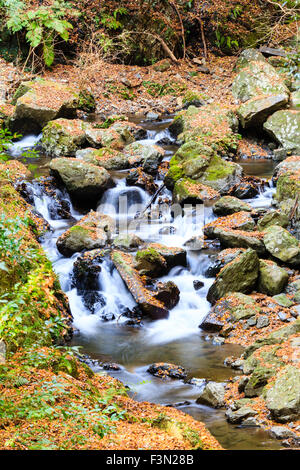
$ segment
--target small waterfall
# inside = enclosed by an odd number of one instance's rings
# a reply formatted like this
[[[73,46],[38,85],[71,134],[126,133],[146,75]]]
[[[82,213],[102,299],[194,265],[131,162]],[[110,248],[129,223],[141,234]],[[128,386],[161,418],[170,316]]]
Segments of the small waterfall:
[[[40,135],[28,135],[24,137],[19,141],[12,144],[9,148],[9,154],[13,157],[19,157],[24,151],[32,148],[38,143],[42,136],[42,134],[38,134]]]

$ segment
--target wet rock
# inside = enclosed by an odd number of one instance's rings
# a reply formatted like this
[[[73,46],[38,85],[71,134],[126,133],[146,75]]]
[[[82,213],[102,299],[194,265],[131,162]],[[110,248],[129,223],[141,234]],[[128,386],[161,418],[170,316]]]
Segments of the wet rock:
[[[32,187],[31,184],[26,181],[19,181],[14,184],[14,186],[15,188],[25,201],[32,205],[33,203],[34,205],[34,192]]]
[[[287,216],[289,216],[293,207],[295,203],[295,199],[300,193],[300,185],[299,178],[294,176],[300,171],[300,156],[293,156],[286,159],[281,163],[276,166],[274,173],[274,180],[277,182],[276,187],[276,200],[280,202],[281,201],[287,201],[291,200],[290,207],[287,207],[287,213],[284,211]]]
[[[148,245],[148,249],[153,249],[157,251],[165,260],[167,264],[167,268],[169,271],[172,267],[177,266],[186,266],[187,262],[187,258],[186,251],[184,248],[176,247],[170,247],[157,243],[152,243]]]
[[[257,226],[258,230],[262,231],[266,229],[268,227],[272,225],[277,225],[285,228],[287,227],[289,222],[288,217],[284,214],[276,210],[270,210],[259,220]]]
[[[206,379],[192,378],[191,379],[187,381],[187,383],[198,387],[201,388],[202,388],[207,384],[207,380]]]
[[[249,204],[244,202],[237,198],[232,196],[224,196],[221,198],[214,204],[213,209],[214,214],[218,215],[219,216],[223,216],[230,215],[237,212],[251,212],[254,210],[253,209]]]
[[[279,294],[274,296],[273,297],[273,298],[279,305],[283,307],[287,307],[287,308],[292,306],[293,304],[293,302],[284,294]]]
[[[42,128],[46,123],[59,117],[76,117],[76,109],[81,109],[91,111],[94,109],[95,105],[94,99],[90,93],[86,91],[80,92],[75,88],[59,82],[39,78],[33,81],[22,82],[15,94],[13,98],[13,102],[16,106],[13,118],[16,120],[30,120],[37,123]]]
[[[147,372],[148,372],[156,377],[162,378],[164,379],[168,377],[170,378],[177,379],[185,379],[187,375],[185,369],[181,366],[168,363],[154,363],[148,367]]]
[[[263,241],[266,248],[273,256],[281,261],[286,262],[292,265],[299,265],[300,259],[300,245],[298,240],[294,237],[285,229],[276,225],[272,225],[265,230],[264,235]]]
[[[224,406],[225,402],[224,400],[225,396],[225,384],[211,381],[206,384],[196,402],[203,405],[210,406],[214,408],[219,408]]]
[[[133,256],[129,254],[116,250],[111,251],[111,259],[130,292],[144,315],[148,316],[153,319],[168,317],[168,310],[162,302],[154,298],[153,292],[147,289],[138,271],[134,268],[135,260]]]
[[[116,131],[123,140],[125,144],[129,144],[135,140],[139,140],[144,139],[147,137],[147,131],[140,126],[134,123],[127,121],[123,120],[117,120],[111,125],[109,129]]]
[[[130,186],[137,186],[142,188],[146,190],[148,193],[153,194],[157,191],[158,187],[154,182],[154,178],[150,175],[146,174],[143,170],[142,167],[139,167],[135,169],[131,169],[127,177],[126,178],[126,184]]]
[[[204,287],[204,282],[199,280],[194,280],[193,282],[193,286],[196,291],[197,291]]]
[[[258,286],[259,292],[261,292],[271,296],[281,293],[284,289],[288,282],[289,276],[286,270],[280,267],[275,263],[271,261],[267,260],[260,260],[259,275]]]
[[[239,199],[251,199],[255,197],[259,194],[262,183],[260,179],[253,177],[245,176],[241,179],[240,183],[231,188],[230,193],[230,195],[235,197]]]
[[[178,303],[180,299],[180,292],[177,286],[174,282],[170,281],[166,282],[160,282],[156,283],[155,287],[156,293],[154,294],[154,298],[155,298],[163,303],[166,307],[166,308],[170,310],[174,308]]]
[[[299,392],[300,388],[300,372],[299,368],[289,365],[288,365],[282,369],[276,377],[272,387],[266,391],[266,404],[274,420],[282,423],[299,419],[300,415],[300,396]]]
[[[117,371],[121,370],[121,366],[119,364],[111,362],[105,362],[101,363],[101,365],[104,370],[108,370]]]
[[[167,269],[167,264],[165,259],[158,251],[153,248],[148,248],[138,251],[135,258],[136,262],[135,267],[140,274],[149,276],[153,277],[157,277],[162,275],[162,274],[166,273]]]
[[[130,166],[141,166],[146,173],[153,174],[157,172],[159,165],[163,158],[165,152],[162,148],[156,145],[144,145],[138,142],[134,142],[124,148],[124,153],[129,159]]]
[[[93,250],[97,248],[103,248],[111,239],[112,234],[114,230],[114,222],[112,218],[106,215],[92,211],[85,216],[75,225],[62,234],[57,240],[57,247],[60,253],[68,257],[76,252],[80,252],[84,250]]]
[[[244,293],[251,292],[257,280],[259,271],[259,258],[254,250],[249,249],[242,253],[229,264],[224,266],[219,273],[217,278],[208,291],[207,298],[211,303],[215,303],[219,299],[230,292],[239,292]]]
[[[129,167],[129,162],[127,156],[118,151],[107,147],[99,149],[91,148],[87,148],[80,150],[76,151],[76,158],[83,160],[83,161],[106,169],[107,170],[120,170],[125,169]]]
[[[101,271],[101,265],[107,252],[101,249],[97,249],[90,251],[88,251],[78,257],[74,263],[73,267],[72,282],[72,287],[75,287],[81,290],[98,290],[99,286],[98,278]]]
[[[234,424],[239,424],[241,423],[248,418],[256,416],[258,413],[250,407],[245,406],[240,408],[237,411],[233,411],[233,410],[229,408],[226,412],[225,414],[227,419],[229,423]]]
[[[103,168],[72,158],[56,158],[50,162],[50,166],[51,174],[64,183],[71,196],[83,202],[92,201],[96,198],[100,198],[104,190],[113,186],[113,182],[109,173]]]
[[[296,110],[289,109],[287,110],[281,110],[276,112],[270,116],[264,124],[264,130],[278,143],[286,150],[291,153],[299,154],[300,150],[300,112]]]

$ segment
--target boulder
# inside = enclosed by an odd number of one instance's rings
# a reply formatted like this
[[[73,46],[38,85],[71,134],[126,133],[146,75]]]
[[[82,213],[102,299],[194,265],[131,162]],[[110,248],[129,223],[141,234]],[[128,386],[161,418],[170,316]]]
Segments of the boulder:
[[[154,297],[158,300],[163,302],[166,307],[167,308],[171,310],[173,308],[177,305],[180,299],[180,292],[177,286],[174,282],[170,281],[166,282],[158,282],[155,284],[155,288],[156,294],[155,292]]]
[[[268,96],[257,96],[248,100],[239,107],[237,111],[237,115],[241,124],[243,128],[258,127],[262,125],[270,115],[279,110],[283,108],[287,105],[290,96],[286,93],[281,94],[272,94]]]
[[[248,212],[243,211],[237,212],[227,216],[221,217],[212,222],[205,225],[203,229],[204,235],[208,238],[217,238],[219,233],[219,229],[222,230],[223,228],[232,230],[247,231],[252,231],[255,227],[254,221]]]
[[[300,280],[298,275],[297,278],[290,282],[288,284],[286,288],[286,292],[289,296],[289,297],[293,302],[294,303],[300,303]]]
[[[274,178],[277,184],[276,185],[276,200],[280,202],[287,200],[291,200],[291,207],[294,203],[296,197],[300,195],[300,156],[291,156],[275,167]],[[290,214],[292,207],[288,208],[288,215]]]
[[[219,408],[225,406],[225,384],[211,381],[209,381],[202,390],[200,395],[197,399],[196,402],[199,404],[210,406],[214,408]]]
[[[16,120],[28,120],[33,121],[42,127],[48,122],[60,117],[76,117],[76,109],[82,109],[88,111],[92,111],[95,107],[95,103],[94,99],[90,93],[86,91],[82,91],[63,83],[38,78],[38,79],[21,83],[13,98],[13,104],[16,105],[13,117]]]
[[[219,273],[215,281],[210,288],[207,295],[207,300],[214,303],[229,292],[237,292],[246,293],[251,292],[255,285],[259,274],[259,260],[257,254],[254,250],[248,249],[237,257],[230,263],[224,266]]]
[[[284,426],[272,426],[270,429],[270,433],[271,437],[278,439],[284,439],[297,438],[297,435],[292,431],[288,428]]]
[[[233,162],[223,160],[220,156],[214,155],[210,161],[209,166],[205,170],[201,177],[196,181],[198,181],[207,186],[209,186],[213,189],[217,191],[222,195],[228,193],[233,187],[241,182],[243,171],[242,167],[238,164]]]
[[[300,262],[300,245],[298,240],[294,237],[285,229],[281,227],[276,225],[272,225],[265,230],[263,239],[265,247],[270,254],[281,261],[286,262],[289,264],[297,266]]]
[[[223,228],[217,227],[214,232],[215,238],[219,239],[222,246],[232,248],[250,248],[256,251],[260,255],[265,254],[265,245],[264,245],[261,232],[253,232],[242,230],[238,230],[227,228]]]
[[[96,148],[107,147],[117,150],[122,150],[127,143],[135,141],[132,135],[128,142],[124,140],[122,136],[115,130],[111,128],[104,129],[100,128],[94,128],[90,125],[86,130],[85,136],[87,141],[91,146]]]
[[[77,150],[75,157],[86,162],[106,169],[107,170],[121,170],[129,168],[129,162],[127,156],[117,150],[108,147],[104,147],[100,149],[88,148]]]
[[[266,60],[263,55],[259,50],[251,48],[250,48],[248,49],[243,50],[239,56],[235,65],[235,70],[240,70],[248,66],[249,66],[250,62],[256,61],[254,62],[260,61],[266,63]]]
[[[258,396],[262,393],[264,388],[268,382],[269,378],[275,374],[275,369],[268,367],[259,366],[255,368],[246,384],[244,389],[244,393],[245,397],[250,398]]]
[[[242,69],[233,81],[232,90],[233,96],[238,99],[243,103],[253,98],[260,96],[264,97],[274,95],[285,95],[288,100],[289,92],[282,78],[272,66],[266,62],[262,61],[251,61],[248,66]]]
[[[86,143],[85,131],[88,124],[80,120],[70,120],[61,118],[56,120],[48,122],[48,124],[42,129],[43,135],[40,144],[44,151],[48,154],[55,157],[66,156],[74,156],[77,150]]]
[[[152,174],[157,173],[158,167],[164,156],[164,151],[160,146],[154,145],[142,144],[138,142],[134,142],[124,148],[124,153],[127,157],[131,166],[141,166],[146,173]]]
[[[206,316],[199,326],[202,330],[210,332],[219,332],[234,323],[254,317],[261,313],[261,309],[256,303],[255,299],[245,294],[233,292],[219,300]]]
[[[260,260],[258,287],[259,292],[272,296],[281,293],[284,289],[288,282],[289,276],[286,270],[280,267],[274,262],[267,260]]]
[[[207,277],[215,277],[224,266],[232,261],[238,256],[245,251],[245,249],[239,248],[236,248],[232,249],[227,249],[220,251],[220,252],[217,256],[213,258],[213,260],[211,264],[207,269],[205,273],[206,278]]]
[[[274,420],[282,423],[290,421],[298,420],[300,416],[300,369],[294,366],[288,365],[282,369],[277,376],[271,387],[267,389],[265,398],[267,407],[271,414]]]
[[[73,266],[72,281],[72,287],[77,287],[80,291],[89,290],[99,290],[99,285],[98,278],[101,271],[101,265],[107,252],[101,249],[96,249],[94,250],[88,251],[83,254],[78,256]]]
[[[239,424],[250,417],[254,417],[255,416],[259,413],[252,408],[247,406],[244,406],[238,409],[239,410],[234,411],[230,408],[226,411],[225,415],[229,423],[234,424]]]
[[[289,225],[289,220],[287,216],[283,213],[279,211],[275,210],[269,210],[264,216],[260,218],[257,224],[257,227],[259,231],[263,231],[268,227],[272,225],[277,225],[285,228]]]
[[[113,244],[115,248],[127,250],[133,250],[133,251],[142,246],[146,243],[136,235],[134,234],[122,234],[118,236],[113,240]]]
[[[142,167],[137,167],[139,168],[132,168],[126,178],[126,184],[130,186],[137,186],[142,188],[146,190],[148,193],[153,194],[157,191],[158,187],[154,180],[153,176],[149,175],[144,172]]]
[[[147,372],[148,372],[156,377],[158,377],[164,379],[168,377],[170,378],[177,379],[185,379],[187,375],[185,370],[182,366],[169,363],[154,363],[148,367]]]
[[[166,261],[162,255],[158,251],[153,248],[149,247],[137,252],[135,259],[136,261],[134,266],[136,270],[141,274],[139,275],[145,275],[153,277],[157,277],[162,275],[166,273],[167,269],[167,265]]]
[[[289,109],[287,110],[281,110],[276,112],[269,117],[263,126],[264,130],[278,143],[291,154],[300,155],[300,112],[296,110]]]
[[[90,202],[100,198],[104,190],[114,185],[113,181],[109,173],[103,168],[72,158],[56,158],[50,162],[50,169],[53,176],[60,179],[64,184],[72,197],[85,202]]]
[[[214,214],[221,216],[230,215],[237,212],[251,212],[254,210],[253,209],[248,203],[244,202],[237,198],[232,196],[223,196],[214,204],[213,209]]]
[[[183,205],[185,204],[202,203],[209,200],[215,199],[219,197],[219,193],[215,190],[210,187],[186,178],[182,178],[176,182],[174,187],[173,194],[173,202],[178,203]]]
[[[138,140],[145,139],[147,136],[147,131],[140,126],[134,123],[124,120],[117,120],[108,128],[112,129],[118,133],[125,143],[129,143],[135,141],[133,140]]]
[[[186,266],[187,262],[186,251],[184,248],[176,247],[170,247],[157,243],[152,243],[148,245],[148,248],[153,249],[162,256],[165,260],[166,261],[168,270],[175,266]]]
[[[86,215],[80,221],[57,238],[57,247],[60,253],[68,257],[77,252],[80,252],[86,250],[92,250],[103,247],[110,241],[115,228],[114,220],[107,215],[92,211],[91,211]]]

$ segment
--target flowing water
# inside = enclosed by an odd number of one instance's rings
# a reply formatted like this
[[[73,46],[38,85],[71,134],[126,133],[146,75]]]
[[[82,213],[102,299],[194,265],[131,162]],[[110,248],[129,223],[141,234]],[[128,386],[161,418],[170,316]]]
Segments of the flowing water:
[[[173,280],[180,289],[180,300],[167,319],[143,322],[144,326],[137,328],[126,326],[124,317],[120,314],[126,307],[132,309],[136,304],[109,258],[104,261],[99,277],[99,292],[105,300],[93,314],[85,308],[81,297],[71,285],[71,276],[74,262],[78,255],[66,259],[57,251],[56,242],[59,235],[84,215],[71,206],[72,220],[52,220],[49,211],[49,197],[33,181],[34,202],[36,208],[50,224],[52,230],[42,243],[60,279],[61,286],[68,296],[76,330],[72,344],[82,346],[83,353],[91,359],[90,364],[96,371],[101,369],[97,362],[115,362],[121,365],[121,370],[108,373],[130,386],[130,392],[136,400],[149,401],[166,405],[176,404],[181,410],[206,423],[208,428],[226,449],[274,449],[279,447],[276,441],[270,439],[267,433],[257,428],[245,428],[228,424],[223,411],[195,404],[200,388],[175,380],[162,380],[147,373],[147,367],[154,362],[169,362],[181,365],[187,369],[190,377],[203,378],[224,382],[237,373],[224,366],[224,359],[228,356],[239,356],[243,350],[240,346],[227,344],[220,346],[213,344],[198,327],[202,319],[208,312],[210,305],[206,300],[206,294],[214,279],[205,277],[205,272],[210,262],[210,257],[217,253],[216,248],[188,251],[187,267],[175,266],[162,281]],[[122,232],[123,222],[131,220],[129,231],[134,232],[139,228],[138,236],[147,241],[154,241],[170,246],[182,246],[193,236],[201,235],[201,226],[214,218],[210,206],[202,207],[198,215],[192,207],[186,209],[184,213],[175,217],[167,209],[163,214],[153,211],[150,226],[144,218],[134,219],[138,208],[143,208],[149,203],[150,197],[142,188],[126,186],[125,179],[127,172],[116,172],[113,176],[117,186],[106,191],[99,202],[98,211],[114,216]],[[167,139],[165,159],[169,159],[176,149],[167,130],[170,120],[166,120],[161,123],[141,123],[147,128],[148,138],[140,142],[147,145]],[[247,174],[271,178],[274,165],[270,160],[241,162]],[[27,136],[11,148],[11,155],[18,158],[24,148],[30,148],[38,142],[40,136]],[[255,207],[269,207],[274,189],[270,187],[255,199],[248,201]],[[45,175],[49,159],[41,156],[38,161],[39,174]],[[198,279],[205,285],[197,292],[192,283]],[[170,198],[170,191],[164,190],[160,197]],[[122,198],[127,201],[127,208],[122,207]],[[103,321],[109,315],[112,321]],[[67,194],[60,194],[66,199]]]

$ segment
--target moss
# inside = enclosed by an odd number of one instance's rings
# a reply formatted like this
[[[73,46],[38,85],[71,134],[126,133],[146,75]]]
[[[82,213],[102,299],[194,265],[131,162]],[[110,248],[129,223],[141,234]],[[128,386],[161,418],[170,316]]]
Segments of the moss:
[[[215,155],[212,159],[208,168],[206,169],[205,174],[205,179],[208,181],[214,181],[216,180],[225,178],[233,173],[234,168],[232,164],[223,160],[219,156]]]
[[[84,111],[88,112],[92,112],[94,111],[96,107],[96,103],[94,98],[93,95],[86,90],[82,90],[79,94],[78,104],[78,108]]]
[[[285,199],[295,199],[297,195],[300,195],[300,182],[298,178],[293,178],[293,175],[287,174],[283,175],[280,175],[277,182],[276,191],[276,198],[279,202]]]
[[[136,261],[146,261],[152,264],[158,263],[161,264],[162,258],[164,261],[164,259],[155,249],[151,248],[146,248],[148,249],[142,250],[137,252],[136,257]]]

